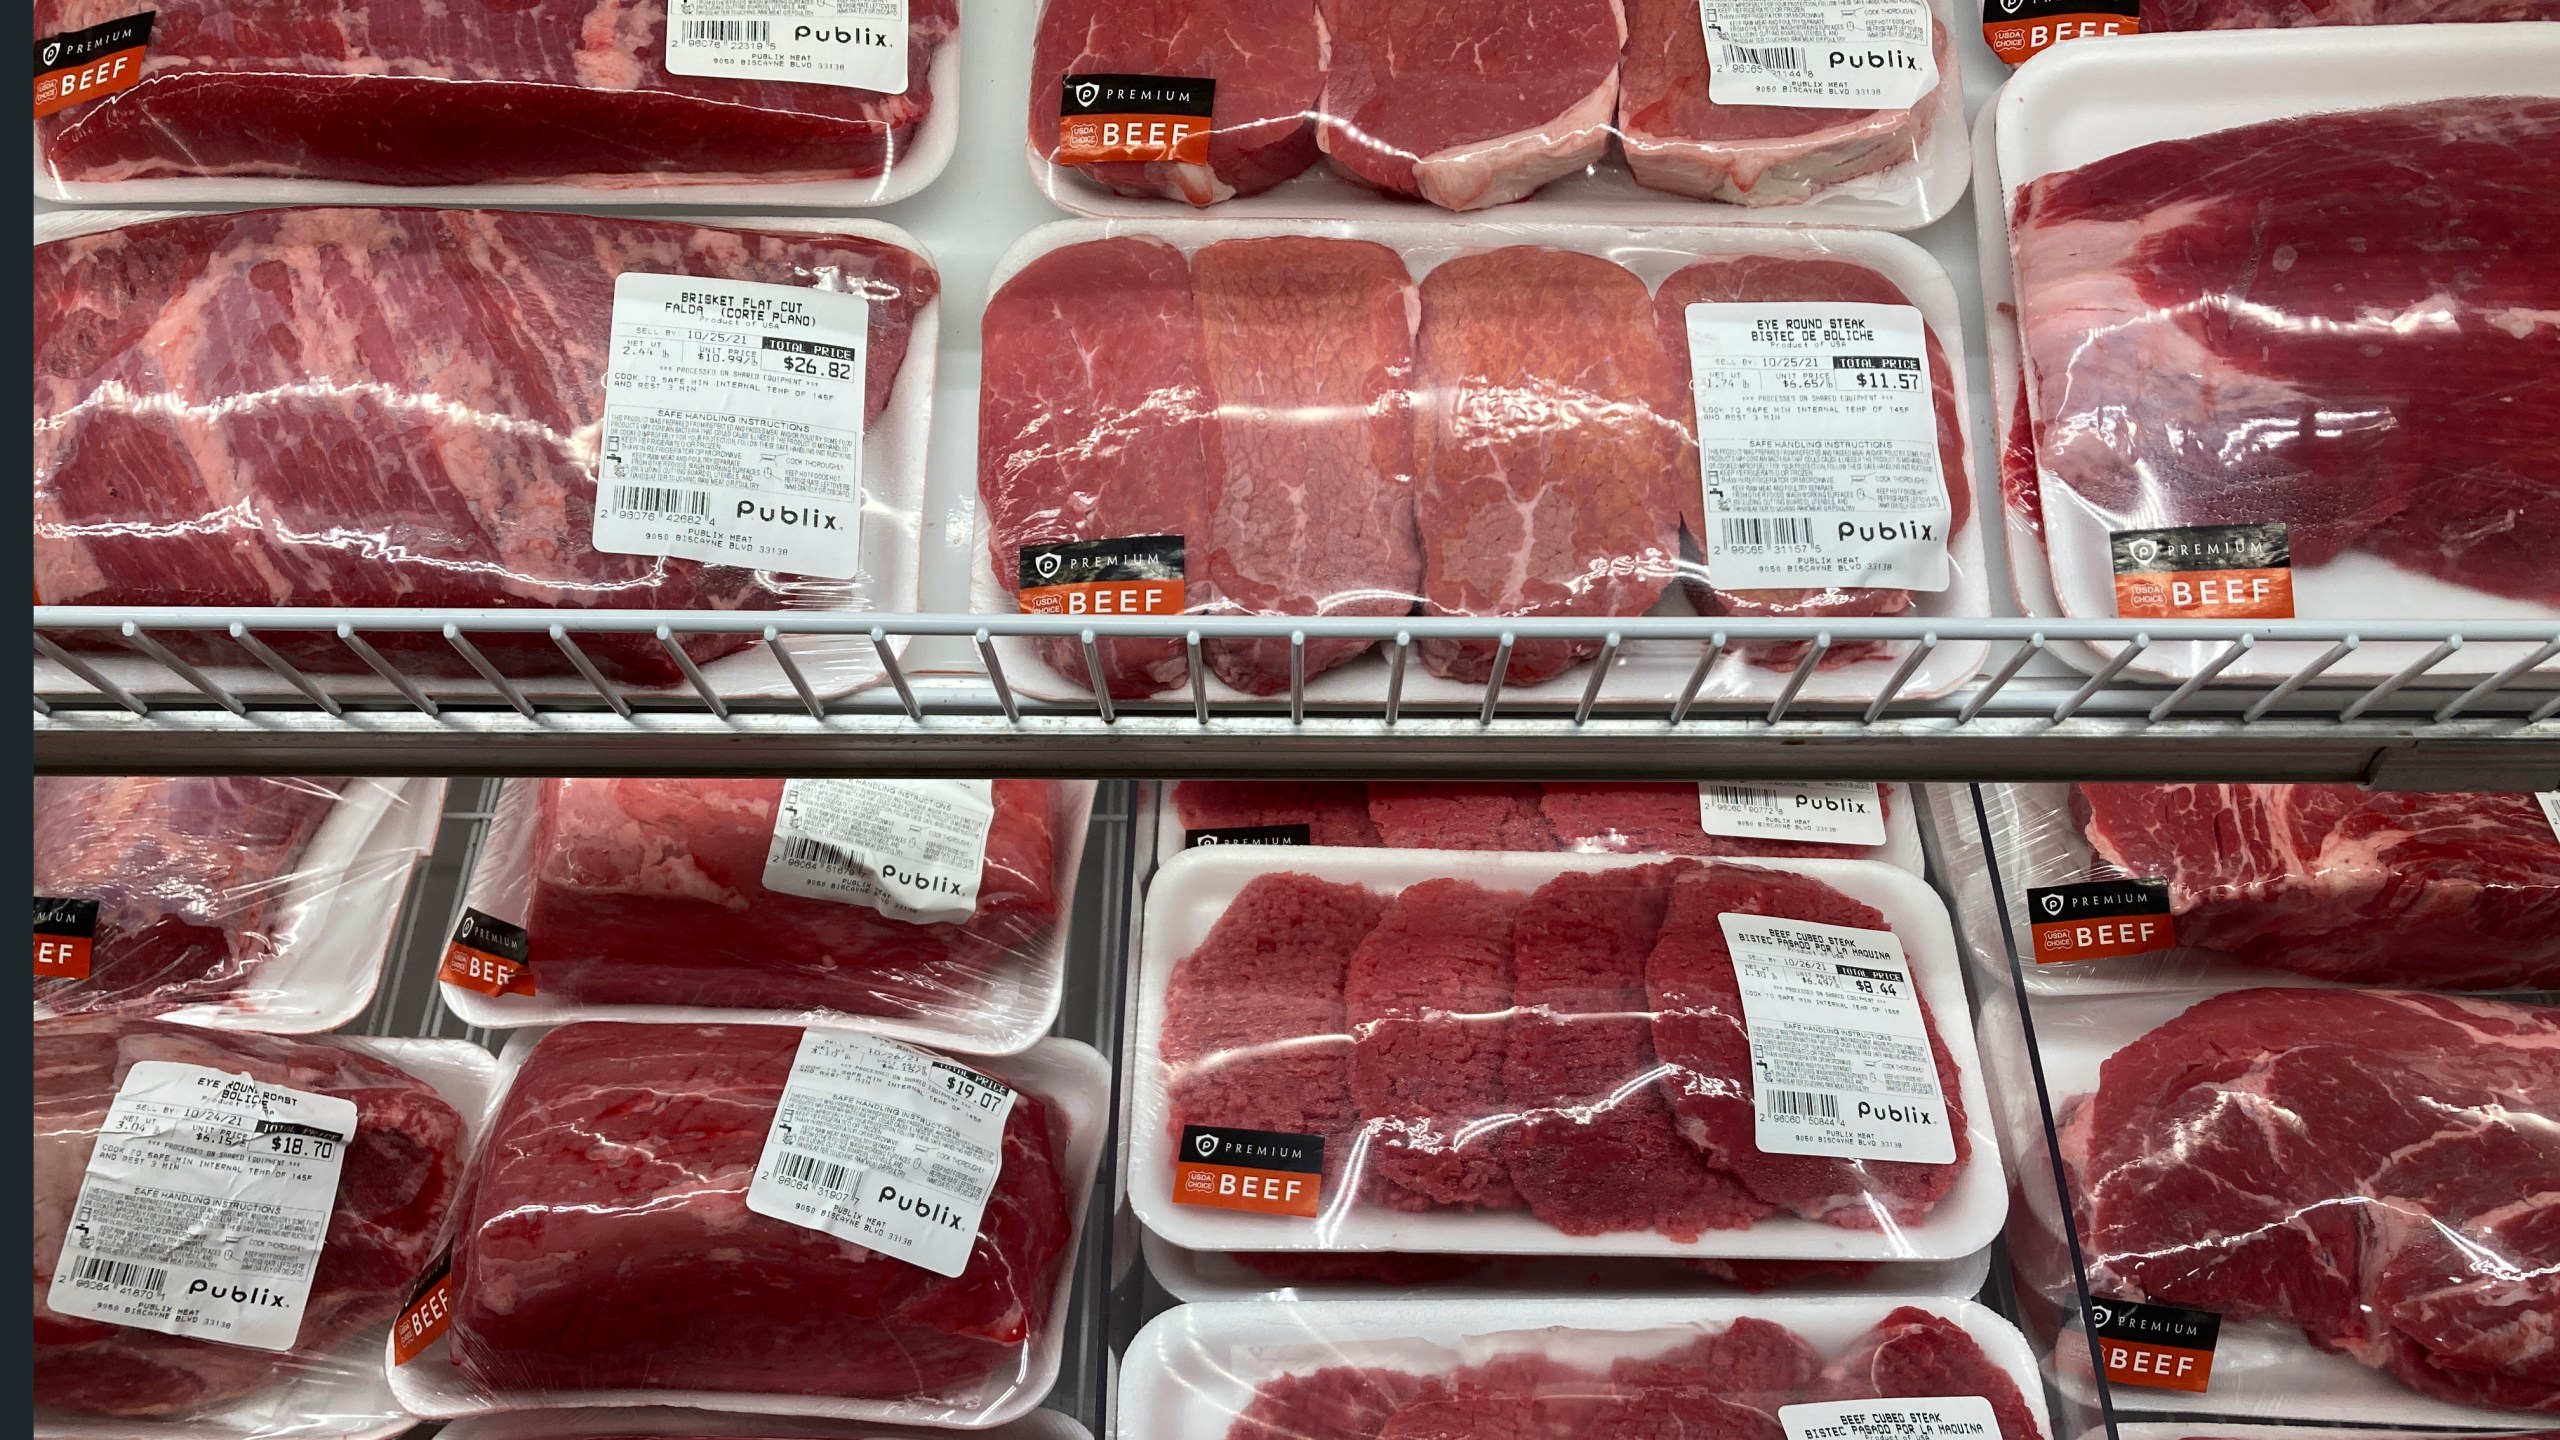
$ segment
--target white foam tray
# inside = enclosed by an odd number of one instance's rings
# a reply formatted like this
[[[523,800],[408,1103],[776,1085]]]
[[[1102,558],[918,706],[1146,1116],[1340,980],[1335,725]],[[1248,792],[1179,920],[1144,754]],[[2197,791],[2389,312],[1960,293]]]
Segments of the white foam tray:
[[[796,1417],[746,1416],[685,1408],[655,1407],[646,1409],[587,1408],[562,1411],[520,1412],[476,1416],[452,1423],[438,1432],[440,1440],[593,1440],[598,1437],[678,1437],[682,1440],[734,1437],[738,1440],[925,1440],[952,1432]],[[1018,1421],[970,1433],[992,1440],[1093,1440],[1081,1424],[1059,1411],[1035,1410]]]
[[[1946,911],[1934,891],[1906,871],[1871,861],[1728,861],[1815,878],[1879,910],[1900,940],[1914,977],[1957,1069],[1973,1152],[1950,1192],[1920,1224],[1893,1232],[1850,1230],[1791,1215],[1771,1216],[1744,1230],[1710,1231],[1690,1244],[1648,1230],[1582,1238],[1563,1234],[1523,1211],[1402,1213],[1369,1204],[1335,1205],[1314,1222],[1173,1204],[1169,1097],[1160,1049],[1167,984],[1175,963],[1198,947],[1238,893],[1261,873],[1294,872],[1391,893],[1425,879],[1454,876],[1495,888],[1529,891],[1560,874],[1628,868],[1649,857],[1366,849],[1219,847],[1184,853],[1159,871],[1148,890],[1137,980],[1137,1022],[1128,1056],[1132,1108],[1126,1148],[1130,1205],[1148,1230],[1192,1250],[1452,1252],[1474,1254],[1953,1261],[1982,1249],[1997,1235],[2006,1211],[2006,1188],[1973,1042],[1962,973]]]
[[[2053,47],[2021,65],[1977,128],[1991,131],[1976,211],[1991,343],[1995,434],[2004,436],[2021,378],[2014,300],[2008,225],[2020,189],[2035,179],[2144,145],[2288,117],[2478,95],[2560,95],[2560,23],[2512,22],[2495,24],[2340,27],[2137,35]],[[2556,618],[2551,608],[2458,586],[2352,550],[2327,564],[2295,569],[2296,611],[2301,618],[2354,617],[2447,621]],[[2041,478],[2047,536],[2041,545],[2017,523],[2005,525],[2019,606],[2028,616],[2116,617],[2106,523],[2049,473]],[[2328,648],[2318,641],[2259,644],[2222,673],[2230,683],[2275,681],[2291,675]],[[2431,648],[2419,642],[2367,643],[2325,672],[2324,682],[2380,681]],[[2221,652],[2219,642],[2153,645],[2127,672],[2153,681],[2182,681]],[[2526,655],[2526,643],[2470,644],[2430,672],[2431,683],[2473,682]],[[2123,649],[2114,643],[2055,647],[2073,663],[2095,669]]]
[[[1889,278],[1911,298],[1950,360],[1956,409],[1962,422],[1967,474],[1948,477],[1949,486],[1976,494],[1974,412],[1961,355],[1965,333],[1957,293],[1945,269],[1929,252],[1897,236],[1866,231],[1612,225],[1479,219],[1416,220],[1401,207],[1395,220],[1318,220],[1063,221],[1042,227],[1019,240],[998,263],[991,288],[998,288],[1038,256],[1071,245],[1120,236],[1157,237],[1189,253],[1216,241],[1286,234],[1372,240],[1400,252],[1417,283],[1435,266],[1460,255],[1514,245],[1544,245],[1605,257],[1631,270],[1652,289],[1692,260],[1740,253],[1839,259],[1865,265]],[[1699,649],[1691,644],[1631,643],[1622,649],[1603,692],[1604,701],[1670,703],[1686,691]],[[1917,594],[1909,615],[1977,617],[1992,613],[1982,538],[1982,512],[1978,503],[1966,524],[1950,535],[1950,588]],[[1794,665],[1753,664],[1730,652],[1720,657],[1697,694],[1703,701],[1768,703],[1782,693]],[[1870,701],[1900,665],[1898,653],[1819,668],[1798,693],[1807,702],[1850,703]],[[1016,691],[1050,701],[1080,701],[1090,696],[1083,680],[1059,677],[1025,639],[1000,637],[993,644]],[[1374,652],[1307,679],[1309,703],[1384,704],[1388,663]],[[1946,695],[1979,671],[1989,651],[1985,642],[1950,641],[1940,645],[1899,693],[1913,699]],[[985,506],[977,510],[969,608],[976,613],[1012,613],[1018,605],[994,571]],[[1408,704],[1470,705],[1481,701],[1484,687],[1439,678],[1416,663],[1409,667],[1402,696]],[[1574,703],[1587,683],[1588,661],[1541,685],[1506,684],[1503,703]],[[1258,699],[1231,688],[1211,674],[1206,689],[1215,703]],[[1652,613],[1693,614],[1676,582]],[[1163,698],[1188,698],[1188,687],[1165,692]]]
[[[1747,1316],[1786,1325],[1830,1360],[1901,1304],[1913,1305],[1956,1321],[2016,1383],[2043,1436],[2052,1435],[2033,1356],[2019,1331],[1990,1310],[1972,1301],[1937,1298],[1761,1298],[1316,1302],[1287,1306],[1243,1303],[1186,1305],[1159,1314],[1133,1338],[1123,1362],[1118,1433],[1125,1440],[1191,1440],[1223,1434],[1260,1385],[1285,1374],[1339,1365],[1383,1366],[1429,1375],[1509,1354],[1528,1353],[1604,1369],[1615,1358],[1656,1354]]]
[[[450,1334],[438,1339],[406,1365],[394,1364],[387,1332],[376,1351],[401,1409],[424,1419],[447,1420],[509,1412],[674,1407],[849,1421],[981,1429],[1019,1420],[1035,1410],[1057,1381],[1075,1280],[1074,1269],[1089,1218],[1094,1177],[1108,1139],[1111,1066],[1091,1045],[1051,1037],[1014,1056],[968,1058],[967,1064],[1055,1103],[1068,1127],[1059,1173],[1070,1216],[1070,1231],[1049,1313],[1039,1327],[1019,1381],[982,1396],[973,1412],[917,1401],[675,1389],[511,1390],[493,1395],[464,1380],[452,1362]],[[502,1096],[548,1028],[528,1028],[511,1033],[497,1061]],[[666,1023],[723,1023],[718,1011],[664,1014]]]

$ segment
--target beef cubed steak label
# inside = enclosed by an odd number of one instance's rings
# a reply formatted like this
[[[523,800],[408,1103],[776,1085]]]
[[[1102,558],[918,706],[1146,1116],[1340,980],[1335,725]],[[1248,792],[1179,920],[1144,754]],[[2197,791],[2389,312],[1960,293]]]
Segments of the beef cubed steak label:
[[[1185,609],[1186,544],[1183,536],[1151,535],[1022,547],[1018,560],[1019,601],[1022,613],[1052,615],[1176,615]]]
[[[1751,1053],[1756,1145],[1764,1152],[1952,1164],[1957,1156],[1927,1028],[1899,938],[1892,933],[1750,914],[1724,913],[1718,917],[1733,960]]]
[[[1087,74],[1064,76],[1060,105],[1060,136],[1055,163],[1071,167],[1114,162],[1207,165],[1216,80],[1203,77]]]
[[[2221,1319],[2219,1313],[2110,1299],[2092,1299],[2088,1314],[2109,1382],[2196,1393],[2207,1391]]]
[[[599,552],[677,558],[831,579],[859,575],[869,302],[861,296],[801,286],[628,272],[616,284],[592,543]]]
[[[2054,44],[2067,40],[2134,33],[2139,29],[2139,0],[1983,0],[1982,25],[1984,37],[1995,55],[2013,67]]]
[[[529,934],[524,927],[467,906],[438,965],[438,981],[492,997],[510,994],[530,996],[537,993],[535,977],[529,965]]]
[[[1703,485],[1709,584],[1722,590],[1877,587],[1940,592],[1949,585],[1947,543],[1951,512],[1940,456],[1924,319],[1913,306],[1864,303],[1700,303],[1685,310]]]
[[[204,1066],[142,1060],[129,1068],[100,1130],[51,1282],[48,1303],[58,1312],[141,1329],[273,1351],[293,1348],[330,1224],[345,1150],[355,1134],[358,1107],[348,1099],[291,1090]]]
[[[1702,830],[1708,835],[1873,846],[1887,842],[1881,794],[1878,785],[1865,782],[1727,782],[1701,783],[1699,793]]]
[[[1016,1095],[1005,1083],[938,1056],[878,1037],[810,1030],[804,1033],[747,1194],[747,1207],[754,1212],[838,1237],[946,1277],[958,1277],[966,1268],[1001,1168],[1003,1132]]]
[[[1863,110],[1911,108],[1940,82],[1933,43],[1934,17],[1925,0],[1701,0],[1702,23],[1710,52],[1709,97],[1715,104]]]
[[[96,900],[61,897],[34,896],[33,966],[34,978],[84,980],[90,977],[93,945],[100,907]]]
[[[761,883],[773,892],[864,906],[890,918],[919,924],[966,921],[975,914],[995,807],[991,780],[801,779],[786,782],[779,804]]]
[[[2026,895],[2032,956],[2038,964],[2070,962],[2154,952],[2177,944],[2168,881],[2154,878],[2125,878],[2029,889]]]
[[[1777,1418],[1788,1440],[2000,1440],[2002,1433],[1990,1399],[1975,1395],[1792,1404],[1779,1408]]]
[[[1279,824],[1275,825],[1216,827],[1186,830],[1184,847],[1189,848],[1229,845],[1308,846],[1313,843],[1311,824]]]
[[[33,115],[38,118],[130,89],[140,81],[156,13],[147,11],[35,40]]]
[[[2280,522],[2112,532],[2109,541],[2119,618],[2223,619],[2228,618],[2292,618],[2294,605],[2287,525]]]
[[[668,73],[701,77],[803,82],[899,94],[909,89],[909,0],[668,0],[665,63]]]
[[[1175,1157],[1172,1196],[1174,1203],[1216,1209],[1313,1218],[1320,1210],[1324,1141],[1322,1136],[1215,1126],[1185,1125]]]

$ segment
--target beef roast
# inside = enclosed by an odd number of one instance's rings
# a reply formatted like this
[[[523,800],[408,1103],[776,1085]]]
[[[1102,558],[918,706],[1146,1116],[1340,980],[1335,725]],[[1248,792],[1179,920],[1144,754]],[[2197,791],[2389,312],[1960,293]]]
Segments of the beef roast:
[[[1059,146],[1063,82],[1072,75],[1129,75],[1204,78],[1216,81],[1205,165],[1165,162],[1110,162],[1081,166],[1079,172],[1120,194],[1184,200],[1198,206],[1260,193],[1307,170],[1318,158],[1314,123],[1325,45],[1315,0],[1049,0],[1041,9],[1032,67],[1029,140],[1032,154],[1054,162]]]
[[[1399,892],[1350,959],[1345,982],[1345,1016],[1353,1039],[1351,1076],[1372,1192],[1392,1208],[1416,1211],[1442,1206],[1493,1210],[1521,1207],[1502,1158],[1507,1106],[1504,1075],[1513,994],[1513,930],[1522,896],[1445,877],[1416,883]]]

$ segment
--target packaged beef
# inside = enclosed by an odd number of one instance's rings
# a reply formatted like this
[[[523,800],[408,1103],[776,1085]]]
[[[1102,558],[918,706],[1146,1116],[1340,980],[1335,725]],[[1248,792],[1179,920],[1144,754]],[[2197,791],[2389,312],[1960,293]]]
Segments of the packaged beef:
[[[84,1016],[34,1022],[34,1400],[48,1427],[117,1424],[129,1435],[180,1422],[216,1428],[198,1433],[288,1433],[294,1415],[374,1416],[382,1426],[405,1419],[380,1389],[379,1339],[431,1259],[460,1188],[488,1056],[474,1047],[435,1041],[342,1042],[227,1033],[145,1019]],[[412,1072],[443,1075],[450,1097]]]
[[[976,1052],[1009,1053],[1031,1044],[1055,1019],[1063,983],[1065,924],[1093,794],[1089,783],[1022,781],[598,779],[507,781],[474,877],[459,945],[512,962],[505,973],[450,958],[443,972],[447,1002],[474,1024],[517,1026],[579,1018],[658,1019],[672,1012],[717,1012],[742,1022],[826,1015],[857,1027]],[[493,924],[518,955],[470,932]]]
[[[2049,1434],[2027,1342],[2003,1320],[1970,1301],[1580,1300],[1534,1301],[1189,1305],[1158,1315],[1131,1344],[1121,1381],[1122,1433],[1138,1440],[1225,1436],[1227,1440],[1411,1440],[1421,1437],[1568,1435],[1584,1437],[1781,1436],[1820,1424],[1927,1424],[2004,1440],[2041,1440]]]
[[[2157,0],[2141,10],[2140,27],[2144,32],[2436,23],[2475,23],[2532,20],[2560,20],[2560,7],[2547,0],[2357,0],[2353,3],[2312,3],[2306,0]]]
[[[1043,8],[1032,60],[1029,150],[1035,164],[1072,163],[1092,182],[1124,195],[1182,200],[1200,206],[1264,191],[1307,170],[1318,158],[1315,114],[1328,38],[1313,0],[1054,0]],[[1211,82],[1207,113],[1167,114],[1169,96],[1146,81]],[[1187,143],[1168,144],[1152,130],[1131,143],[1120,130],[1131,125],[1186,125]]]
[[[1974,1117],[1982,1113],[1963,1029],[1942,1033],[1935,1016],[1964,1006],[1944,911],[1912,875],[1871,862],[1767,861],[1217,846],[1179,855],[1152,882],[1141,967],[1130,1193],[1139,1218],[1160,1238],[1189,1249],[1386,1258],[1447,1254],[1677,1257],[1725,1262],[1954,1259],[1979,1249],[1998,1220],[1998,1167]],[[1801,1062],[1855,1032],[1859,1061],[1817,1079]],[[1833,965],[1848,965],[1866,986],[1856,1001],[1803,998],[1827,984]]]
[[[1604,1294],[1628,1297],[1864,1294],[1970,1296],[1979,1292],[1990,1270],[1987,1251],[1952,1262],[1720,1259],[1664,1257],[1293,1251],[1194,1252],[1147,1231],[1139,1237],[1149,1273],[1168,1293],[1186,1304],[1230,1300],[1284,1301],[1481,1299],[1491,1301]]]
[[[675,220],[486,210],[287,209],[142,220],[36,247],[34,581],[40,603],[120,607],[146,622],[153,606],[440,606],[707,610],[912,607],[921,450],[939,281],[932,264],[897,231],[742,227]],[[616,295],[628,276],[695,277],[706,287],[665,303],[701,315],[786,302],[758,286],[858,296],[865,304],[861,440],[826,451],[829,467],[859,461],[861,516],[843,516],[857,543],[823,562],[845,579],[785,575],[744,565],[609,551],[598,527],[679,512],[709,519],[714,498],[751,494],[753,438],[736,415],[679,409],[691,441],[635,429],[631,452],[599,456],[618,304],[643,328],[658,311]],[[682,671],[653,636],[584,639],[583,650],[610,679],[637,685],[680,684]],[[548,635],[470,637],[501,671],[583,681]],[[374,649],[421,675],[470,675],[470,666],[439,633],[371,631]],[[304,670],[363,673],[363,660],[333,635],[274,633],[267,643]],[[841,642],[802,652],[811,680],[840,691],[877,665]],[[227,641],[169,636],[184,655],[265,670]],[[687,639],[696,662],[735,654],[754,636]],[[599,465],[616,467],[600,495]]]
[[[798,1416],[735,1413],[679,1407],[604,1407],[475,1415],[445,1426],[437,1433],[455,1440],[927,1440],[946,1431]],[[1038,1409],[1014,1422],[969,1432],[993,1440],[1092,1440],[1091,1434],[1062,1410]]]
[[[557,1406],[695,1405],[870,1421],[991,1426],[1033,1408],[1057,1374],[1067,1274],[1100,1144],[1108,1076],[1089,1048],[1054,1040],[1011,1060],[957,1062],[875,1037],[773,1026],[588,1022],[520,1036],[509,1046],[510,1085],[464,1202],[452,1259],[450,1332],[392,1372],[404,1405],[435,1417]]]
[[[600,13],[570,0],[477,0],[435,9],[362,4],[277,7],[249,14],[205,0],[160,5],[135,35],[114,33],[131,11],[89,0],[37,0],[33,32],[52,60],[39,62],[36,133],[40,177],[76,196],[157,180],[156,196],[182,185],[184,198],[267,198],[279,182],[330,182],[336,187],[536,187],[540,198],[719,186],[738,195],[783,182],[832,182],[821,194],[838,204],[894,200],[922,185],[948,155],[958,30],[959,0],[912,0],[897,13],[814,41],[774,20],[717,22],[685,18],[713,12],[684,0]],[[861,61],[846,63],[854,41],[833,35],[858,27]],[[103,53],[111,63],[104,77],[85,73]]]

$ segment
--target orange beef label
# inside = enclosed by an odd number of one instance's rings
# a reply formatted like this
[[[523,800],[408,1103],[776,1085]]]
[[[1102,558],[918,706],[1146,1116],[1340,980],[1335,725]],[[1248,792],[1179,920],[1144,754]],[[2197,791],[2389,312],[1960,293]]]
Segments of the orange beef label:
[[[1070,616],[1099,615],[1168,616],[1181,614],[1185,607],[1185,544],[1183,536],[1153,535],[1024,547],[1019,554],[1018,584],[1021,612],[1028,614]]]
[[[35,978],[84,980],[90,977],[92,948],[99,912],[99,901],[84,899],[36,896],[34,900],[33,968]]]
[[[2040,965],[2146,953],[2171,948],[2176,943],[2169,890],[2165,879],[2119,879],[2031,889],[2027,893],[2033,959]]]
[[[1194,1125],[1184,1127],[1175,1160],[1172,1198],[1175,1203],[1235,1211],[1314,1218],[1319,1212],[1324,1140],[1321,1136]]]
[[[1996,56],[2013,67],[2058,42],[2135,33],[2139,29],[2138,0],[1984,0],[1982,29],[1988,44]]]
[[[2207,1391],[2221,1315],[2211,1312],[2106,1299],[2091,1300],[2088,1313],[2109,1382],[2194,1393]]]
[[[510,994],[535,995],[535,980],[529,966],[529,936],[524,928],[467,907],[438,968],[439,981],[492,997]]]
[[[447,1333],[451,1319],[451,1252],[449,1247],[427,1271],[397,1318],[391,1335],[394,1364],[408,1365]]]
[[[1057,164],[1071,166],[1113,163],[1207,164],[1216,81],[1210,78],[1100,74],[1067,76],[1063,82]]]
[[[2109,541],[2120,618],[2219,619],[2292,618],[2294,609],[2288,538],[2285,524],[2273,523],[2114,532]]]
[[[78,30],[60,33],[36,40],[33,114],[37,118],[122,92],[139,83],[155,14],[144,12]]]

